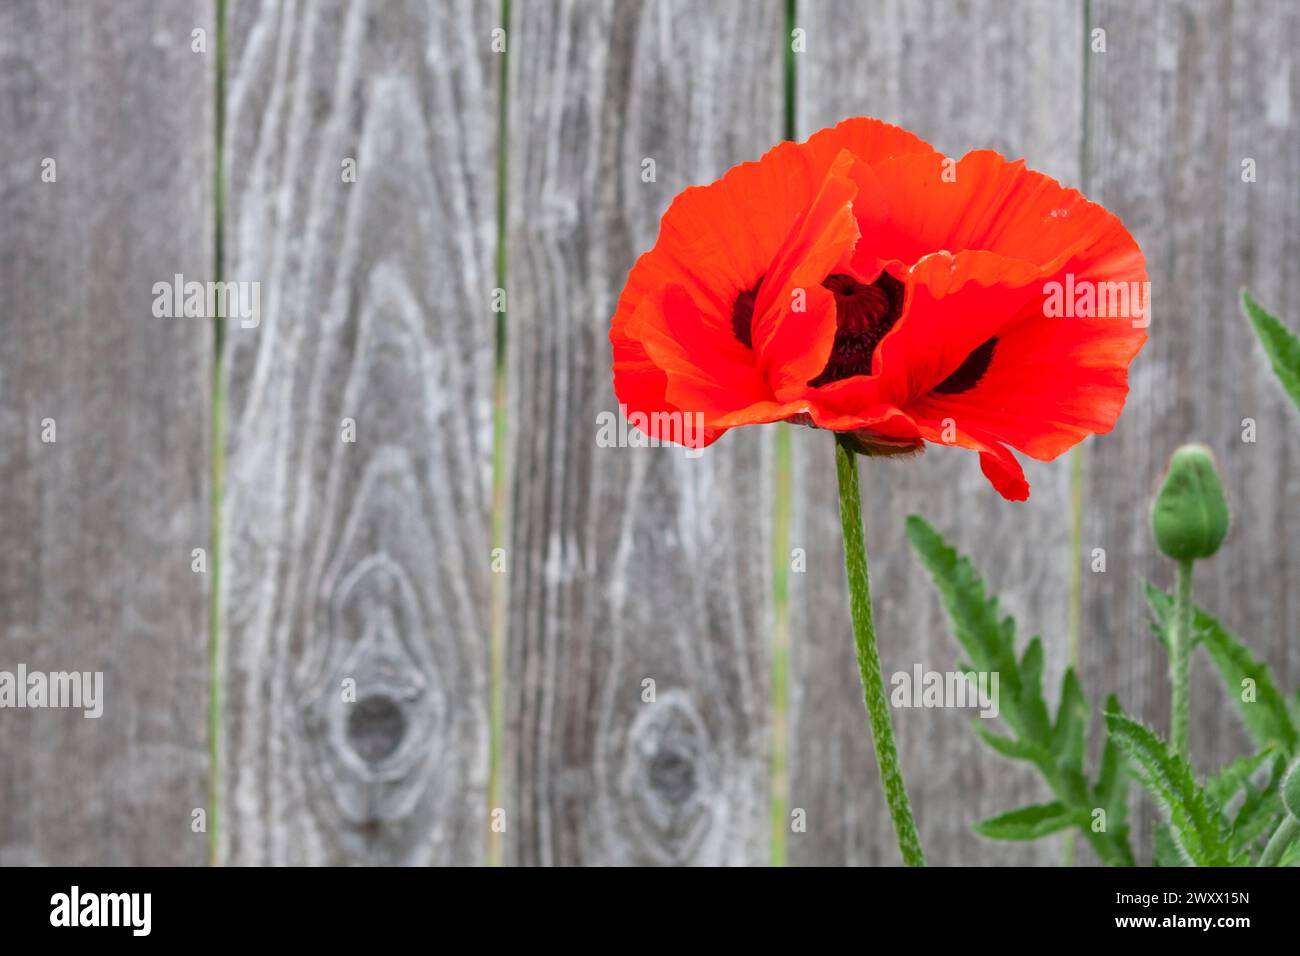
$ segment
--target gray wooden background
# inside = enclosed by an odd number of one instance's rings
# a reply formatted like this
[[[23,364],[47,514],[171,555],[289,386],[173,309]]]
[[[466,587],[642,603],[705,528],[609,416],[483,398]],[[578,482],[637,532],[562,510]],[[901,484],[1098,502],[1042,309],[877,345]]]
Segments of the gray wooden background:
[[[1124,705],[1161,728],[1168,718],[1164,655],[1147,631],[1140,580],[1171,581],[1147,538],[1148,502],[1171,449],[1194,438],[1217,450],[1235,511],[1225,550],[1198,573],[1198,598],[1270,660],[1284,687],[1299,681],[1300,429],[1236,309],[1242,284],[1284,314],[1300,295],[1300,7],[1285,0],[771,0],[481,3],[463,0],[16,1],[0,6],[0,669],[103,670],[107,697],[101,720],[66,711],[0,711],[0,863],[896,864],[898,857],[872,762],[848,625],[829,436],[786,426],[734,431],[698,461],[674,451],[598,448],[595,416],[614,407],[606,329],[624,278],[673,196],[778,142],[862,113],[904,124],[952,155],[990,146],[1080,187],[1120,215],[1146,251],[1156,298],[1151,341],[1134,366],[1130,402],[1116,431],[1049,465],[1027,463],[1032,501],[1008,505],[986,485],[971,454],[938,449],[918,461],[863,466],[865,509],[885,672],[951,668],[957,656],[933,592],[902,540],[904,515],[919,511],[975,558],[1028,634],[1045,637],[1051,681],[1074,656],[1093,702],[1115,689]],[[990,844],[971,835],[971,821],[1045,796],[1037,779],[978,746],[963,711],[913,710],[893,714],[923,842],[932,863],[1060,863],[1060,843]],[[174,276],[260,282],[262,323],[152,317],[152,285]],[[1195,662],[1193,758],[1206,768],[1247,743],[1204,660]],[[506,289],[502,343],[491,293]],[[1090,571],[1092,549],[1106,549],[1106,573]]]

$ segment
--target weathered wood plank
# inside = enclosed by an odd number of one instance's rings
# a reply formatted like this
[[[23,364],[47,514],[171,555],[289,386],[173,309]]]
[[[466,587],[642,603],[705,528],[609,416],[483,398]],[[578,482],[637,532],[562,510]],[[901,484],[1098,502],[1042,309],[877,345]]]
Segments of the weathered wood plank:
[[[1203,441],[1215,450],[1233,510],[1231,531],[1220,553],[1196,574],[1197,599],[1271,663],[1283,686],[1294,686],[1300,671],[1294,637],[1300,629],[1300,602],[1295,595],[1300,524],[1300,427],[1239,312],[1236,292],[1243,284],[1294,322],[1294,303],[1299,299],[1300,211],[1300,8],[1282,3],[1174,2],[1135,4],[1094,1],[1092,26],[1105,30],[1106,52],[1089,55],[1088,173],[1093,194],[1122,217],[1147,254],[1154,303],[1150,342],[1134,366],[1129,406],[1114,433],[1095,445],[1088,459],[1084,549],[1106,549],[1106,574],[1084,573],[1083,657],[1088,686],[1115,688],[1124,706],[1167,734],[1169,707],[1166,653],[1150,636],[1141,580],[1172,587],[1173,566],[1155,552],[1146,516],[1171,451],[1184,441]],[[1194,656],[1190,740],[1193,762],[1204,773],[1249,746],[1209,661]],[[1145,801],[1137,822],[1143,846],[1157,813]],[[1242,161],[1256,162],[1257,182],[1243,182]],[[1257,442],[1242,441],[1245,418],[1255,421]]]
[[[215,41],[212,3],[106,2],[53,4],[23,1],[0,8],[0,373],[0,670],[102,672],[102,717],[86,720],[81,710],[0,710],[0,865],[200,865],[207,856],[207,836],[191,829],[192,812],[207,806],[207,576],[191,571],[191,551],[209,546],[208,443],[212,326],[205,318],[155,318],[152,285],[179,273],[206,281],[212,270],[214,54],[191,52],[191,30],[203,27]],[[55,441],[43,441],[47,418]]]
[[[1074,185],[1079,180],[1083,27],[1080,3],[1070,1],[953,3],[900,1],[875,4],[868,16],[857,2],[801,4],[796,25],[806,31],[807,52],[795,55],[801,136],[853,115],[872,115],[910,128],[955,158],[972,148],[992,147]],[[958,655],[936,596],[905,543],[902,524],[907,513],[919,512],[979,562],[1027,635],[1040,632],[1046,641],[1048,686],[1057,684],[1067,652],[1067,592],[1070,573],[1069,462],[1025,463],[1033,497],[1019,506],[1004,502],[983,478],[973,453],[932,447],[920,461],[866,461],[861,468],[869,558],[884,673],[953,669]],[[832,441],[826,433],[796,428],[791,548],[806,549],[807,571],[791,574],[790,808],[805,810],[807,831],[787,835],[791,864],[896,864],[899,855],[879,784],[854,659],[839,530]],[[1041,786],[1030,774],[987,752],[970,731],[968,710],[894,710],[900,756],[927,856],[943,864],[1046,863],[1061,858],[1051,842],[1021,845],[988,843],[970,833],[972,821],[1029,802]]]
[[[232,328],[228,341],[227,459],[222,590],[224,681],[221,859],[231,863],[472,863],[482,861],[487,841],[489,529],[491,484],[497,97],[498,61],[490,51],[493,5],[462,3],[235,3],[230,11],[227,95],[227,278],[262,282],[262,321],[256,329]],[[344,179],[349,158],[356,163],[355,183]],[[355,681],[355,703],[344,700],[348,680]]]
[[[596,445],[597,413],[615,411],[607,328],[633,258],[654,244],[659,217],[681,187],[715,179],[734,162],[755,158],[780,138],[782,3],[737,1],[704,5],[681,2],[514,4],[510,53],[509,387],[510,393],[511,527],[502,800],[509,820],[504,859],[513,864],[764,863],[768,858],[771,430],[734,431],[695,461],[678,449],[601,448]],[[656,162],[657,182],[642,182],[644,158]],[[643,680],[655,681],[656,701],[643,703]]]

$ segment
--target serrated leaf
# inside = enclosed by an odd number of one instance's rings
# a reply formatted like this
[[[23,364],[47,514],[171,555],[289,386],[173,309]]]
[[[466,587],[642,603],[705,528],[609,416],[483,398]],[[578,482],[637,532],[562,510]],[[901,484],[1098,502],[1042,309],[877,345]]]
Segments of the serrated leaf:
[[[973,828],[976,833],[989,839],[1012,840],[1034,840],[1081,823],[1079,812],[1059,802],[1028,806],[976,823]]]
[[[1012,618],[1000,616],[997,599],[986,594],[985,586],[970,561],[945,542],[941,535],[919,516],[913,515],[906,520],[906,532],[909,542],[921,563],[929,573],[947,613],[954,635],[975,670],[999,673],[1002,718],[1020,734],[1045,743],[1046,720],[1039,727],[1032,709],[1026,709],[1021,699],[1020,670],[1014,651],[1015,626]]]
[[[1102,859],[1109,865],[1133,866],[1135,862],[1132,850],[1129,844],[1128,805],[1128,777],[1124,755],[1116,743],[1108,734],[1103,746],[1098,775],[1098,781],[1093,790],[1093,801],[1106,811],[1108,827],[1111,838]],[[1111,693],[1106,700],[1106,713],[1119,713],[1120,708],[1117,696]]]
[[[1197,626],[1203,630],[1203,643],[1215,664],[1245,724],[1256,744],[1261,747],[1276,746],[1289,755],[1296,752],[1298,737],[1284,698],[1275,685],[1268,664],[1255,660],[1247,648],[1238,642],[1215,620],[1198,609],[1196,613]],[[1254,701],[1244,700],[1243,682],[1248,679],[1254,681]]]
[[[1167,823],[1159,823],[1153,831],[1153,862],[1156,867],[1168,868],[1187,867],[1191,865],[1173,836],[1171,829]]]
[[[1263,837],[1274,830],[1285,814],[1280,788],[1287,768],[1285,755],[1266,751],[1273,763],[1265,784],[1258,788],[1248,779],[1243,786],[1246,795],[1233,820],[1231,845],[1234,851],[1242,850],[1248,852],[1257,848]]]
[[[1207,793],[1221,806],[1226,804],[1250,781],[1251,777],[1263,767],[1265,763],[1275,755],[1272,749],[1266,748],[1253,755],[1239,758],[1235,760],[1217,774],[1207,780],[1205,786]]]
[[[1140,782],[1156,800],[1169,825],[1174,840],[1190,862],[1198,866],[1228,866],[1235,862],[1226,838],[1229,827],[1218,807],[1196,782],[1187,761],[1171,752],[1151,730],[1121,714],[1112,712],[1105,715],[1108,731],[1128,758]]]
[[[1271,792],[1260,790],[1248,785],[1247,797],[1242,804],[1233,820],[1231,836],[1231,846],[1234,851],[1248,850],[1266,834],[1272,832],[1280,821],[1284,811],[1280,795],[1275,790]]]
[[[1051,756],[1049,751],[1030,742],[994,734],[980,726],[980,720],[974,720],[971,724],[975,732],[991,749],[1008,758],[1029,761],[1037,764],[1051,762]]]
[[[1253,325],[1258,338],[1279,380],[1294,403],[1300,409],[1300,339],[1279,320],[1260,305],[1243,288],[1241,295],[1244,312]]]
[[[1068,667],[1063,678],[1057,712],[1052,731],[1052,749],[1061,764],[1082,773],[1083,763],[1084,739],[1088,715],[1088,705],[1075,671]]]
[[[1123,786],[1126,775],[1123,755],[1116,742],[1107,735],[1103,748],[1100,765],[1098,782],[1094,790],[1094,797],[1100,805],[1107,808],[1109,814],[1116,799],[1124,794],[1127,789]],[[1117,696],[1111,693],[1106,700],[1105,713],[1121,713]]]
[[[1020,667],[1020,682],[1023,690],[1029,695],[1041,696],[1042,690],[1042,684],[1041,680],[1044,666],[1044,654],[1042,641],[1036,637],[1029,641],[1021,658]]]
[[[1289,814],[1293,817],[1300,819],[1300,760],[1285,773],[1280,781],[1279,790],[1283,804]]]
[[[1112,819],[1106,834],[1093,835],[1089,841],[1103,864],[1114,867],[1134,867],[1136,863],[1129,841],[1129,828],[1127,822],[1116,824]],[[1085,834],[1091,832],[1085,828]]]
[[[972,721],[973,730],[995,751],[1008,758],[1030,762],[1038,768],[1060,805],[1068,808],[1072,820],[1103,862],[1121,867],[1135,864],[1128,840],[1127,807],[1127,778],[1123,770],[1123,759],[1108,745],[1111,755],[1103,799],[1096,798],[1082,767],[1087,724],[1087,705],[1076,675],[1068,675],[1055,722],[1051,721],[1042,691],[1043,645],[1037,637],[1028,642],[1019,660],[1015,652],[1015,621],[999,614],[997,597],[989,594],[970,560],[956,552],[924,519],[914,515],[907,519],[907,537],[921,564],[929,573],[947,613],[955,637],[974,667],[964,663],[961,669],[999,672],[1001,717],[1014,734],[1005,737],[986,730],[981,721]],[[1101,832],[1092,830],[1092,814],[1100,807],[1106,810],[1107,827]]]
[[[1019,687],[1017,702],[1027,731],[1034,739],[1051,741],[1047,707],[1042,688],[1042,676],[1044,665],[1044,655],[1042,642],[1037,636],[1030,640],[1022,657],[1020,673],[1016,683]]]
[[[1092,787],[1091,798],[1094,805],[1106,811],[1107,831],[1104,838],[1092,837],[1091,842],[1100,859],[1107,865],[1131,867],[1135,865],[1135,858],[1129,842],[1128,777],[1125,757],[1115,742],[1106,734],[1103,745],[1096,786]],[[1107,696],[1105,712],[1122,713],[1116,694]]]
[[[1209,653],[1241,717],[1257,746],[1261,748],[1275,747],[1289,755],[1295,753],[1300,738],[1284,697],[1275,685],[1268,665],[1255,659],[1247,647],[1226,630],[1217,620],[1200,609],[1195,608],[1193,629],[1196,639]],[[1167,628],[1173,612],[1173,600],[1171,596],[1148,584],[1146,588],[1147,599],[1161,626]],[[1254,701],[1243,700],[1243,682],[1247,678],[1254,682]]]
[[[1148,582],[1143,582],[1144,593],[1153,614],[1150,624],[1153,633],[1167,650],[1170,646],[1170,633],[1173,617],[1173,599],[1171,595]],[[1189,651],[1201,641],[1202,635],[1195,627],[1188,643]]]

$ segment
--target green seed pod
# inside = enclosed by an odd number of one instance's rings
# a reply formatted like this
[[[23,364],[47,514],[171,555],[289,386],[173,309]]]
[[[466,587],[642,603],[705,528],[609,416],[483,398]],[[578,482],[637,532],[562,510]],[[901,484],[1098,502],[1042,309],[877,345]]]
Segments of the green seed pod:
[[[1167,474],[1155,501],[1152,514],[1152,526],[1156,541],[1162,552],[1175,560],[1191,560],[1209,557],[1217,551],[1228,529],[1229,513],[1212,454],[1208,448],[1200,445],[1186,445],[1176,450],[1171,459]]]

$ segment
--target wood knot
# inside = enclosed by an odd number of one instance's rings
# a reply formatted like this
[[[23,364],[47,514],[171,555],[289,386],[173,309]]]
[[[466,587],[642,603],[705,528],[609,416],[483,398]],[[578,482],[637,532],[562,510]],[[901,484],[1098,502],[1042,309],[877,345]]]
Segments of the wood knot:
[[[663,863],[681,863],[693,859],[717,824],[718,782],[715,748],[706,725],[685,691],[673,689],[661,693],[657,702],[643,705],[630,725],[620,783],[623,805],[642,852]]]
[[[305,729],[316,756],[310,765],[345,821],[355,826],[394,822],[406,816],[418,802],[440,758],[448,702],[439,671],[417,645],[427,631],[415,586],[403,567],[385,555],[374,554],[357,561],[340,579],[330,601],[328,652],[315,692],[305,703]]]
[[[651,758],[648,774],[650,785],[668,801],[674,803],[685,803],[696,788],[694,755],[671,747],[663,749]]]
[[[374,695],[360,699],[350,710],[347,720],[346,734],[349,745],[367,764],[376,765],[395,752],[401,744],[407,729],[407,720],[402,708],[392,697],[385,695]]]

